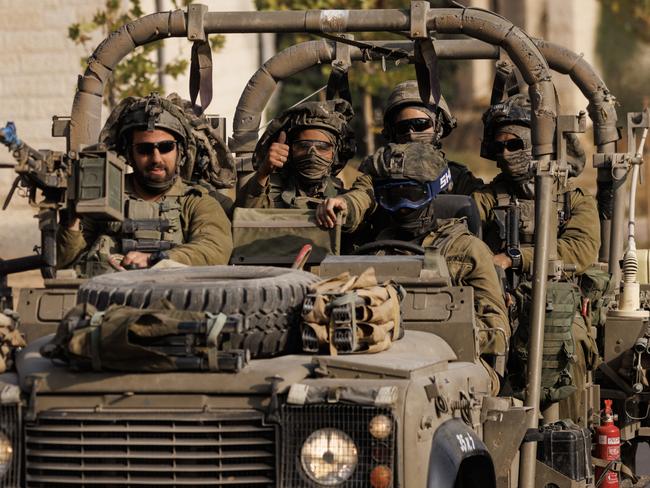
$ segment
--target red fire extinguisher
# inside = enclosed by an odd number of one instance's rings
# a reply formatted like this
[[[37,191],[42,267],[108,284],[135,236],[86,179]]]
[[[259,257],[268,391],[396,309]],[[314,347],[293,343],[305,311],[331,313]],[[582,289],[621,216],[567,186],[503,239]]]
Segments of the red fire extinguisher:
[[[596,430],[597,442],[595,452],[596,457],[607,461],[620,460],[620,430],[614,423],[615,417],[612,411],[612,400],[604,400],[605,406],[604,413],[601,424]],[[614,471],[608,471],[598,488],[619,488],[618,472]],[[595,473],[596,480],[599,480],[603,472],[604,468],[597,467]]]

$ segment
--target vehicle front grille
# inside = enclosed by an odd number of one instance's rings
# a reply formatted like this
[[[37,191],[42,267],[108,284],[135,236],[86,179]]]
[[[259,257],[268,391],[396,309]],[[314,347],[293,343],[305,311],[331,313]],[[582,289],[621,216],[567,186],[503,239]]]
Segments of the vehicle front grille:
[[[222,412],[195,414],[173,412],[125,413],[104,411],[99,413],[46,412],[39,415],[35,423],[26,425],[26,487],[54,487],[197,486],[230,486],[275,487],[275,454],[276,436],[274,427],[264,425],[260,412],[250,411]]]
[[[394,482],[395,476],[394,466],[397,436],[396,431],[397,425],[390,409],[358,405],[334,404],[319,404],[315,405],[295,406],[285,405],[282,409],[282,434],[283,438],[281,475],[279,486],[289,488],[306,487],[313,488],[321,486],[310,479],[301,466],[301,449],[311,434],[320,429],[334,429],[342,431],[352,439],[356,447],[358,463],[350,477],[340,486],[346,488],[366,488],[370,486],[370,474],[375,467],[384,466],[389,468],[393,478],[388,483]],[[380,415],[386,416],[392,424],[390,435],[380,440],[373,437],[368,430],[372,419]],[[329,447],[322,445],[324,456]]]
[[[0,487],[5,488],[13,488],[21,486],[21,467],[23,450],[22,445],[21,414],[21,408],[19,404],[8,404],[0,406],[0,430],[11,440],[12,446],[12,456],[10,465],[8,471],[0,480]]]

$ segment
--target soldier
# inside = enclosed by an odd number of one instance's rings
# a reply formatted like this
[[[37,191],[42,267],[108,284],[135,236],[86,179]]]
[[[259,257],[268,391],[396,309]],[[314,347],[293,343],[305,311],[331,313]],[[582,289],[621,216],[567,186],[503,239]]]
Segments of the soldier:
[[[130,98],[119,105],[111,116],[100,138],[127,160],[133,170],[125,179],[126,197],[124,222],[98,222],[73,216],[60,229],[57,239],[58,262],[61,267],[76,265],[82,273],[89,276],[126,268],[146,268],[165,258],[189,265],[227,264],[232,250],[232,239],[230,222],[219,203],[201,186],[191,186],[184,183],[178,172],[187,162],[191,127],[182,120],[183,114],[170,101],[153,94],[145,98]]]
[[[451,114],[445,99],[441,98],[433,110],[422,102],[416,80],[410,80],[398,84],[388,98],[383,118],[384,126],[382,134],[388,142],[403,144],[413,142],[429,144],[439,149],[441,148],[441,139],[446,138],[457,125],[456,120]],[[332,227],[337,211],[348,211],[347,229],[353,230],[360,224],[368,208],[360,207],[360,204],[372,204],[373,198],[362,199],[356,191],[337,198],[329,198],[317,210],[317,220],[323,227]],[[452,184],[444,191],[455,194],[468,195],[484,185],[483,181],[472,174],[467,167],[457,162],[446,160],[452,176]],[[366,179],[363,185],[354,185],[360,188],[370,188]],[[440,153],[444,158],[444,153]],[[354,216],[358,216],[355,221]]]
[[[529,305],[533,254],[535,205],[534,182],[534,168],[532,164],[531,117],[530,101],[524,94],[517,94],[489,108],[483,116],[484,136],[481,148],[481,156],[496,161],[501,173],[484,188],[473,194],[483,225],[483,238],[495,254],[494,263],[508,272],[511,278],[509,293],[517,300],[515,315],[520,325],[522,336],[515,335],[512,350],[515,355],[521,350],[522,357],[514,361],[513,375],[519,374],[526,348],[526,328],[529,318],[525,315]],[[580,188],[570,188],[556,198],[558,215],[557,248],[560,259],[566,264],[575,265],[577,273],[582,273],[589,266],[596,262],[599,248],[599,221],[595,199]],[[572,325],[570,316],[565,328],[574,337],[562,348],[567,349],[575,348],[575,360],[572,367],[558,373],[563,379],[556,385],[548,385],[547,402],[560,401],[560,415],[571,417],[576,422],[585,422],[581,415],[580,397],[586,374],[585,370],[592,365],[598,351],[582,317],[576,312]],[[576,176],[584,167],[585,155],[574,136],[568,139],[570,176]],[[557,328],[561,321],[548,315],[546,321]],[[571,303],[577,301],[566,292],[562,295]],[[571,384],[577,387],[577,392],[568,396]],[[524,388],[522,377],[512,380]],[[514,238],[515,244],[507,242],[506,236]],[[552,365],[544,363],[543,368],[553,369]],[[545,357],[553,353],[545,350]]]
[[[354,113],[350,104],[341,98],[322,102],[304,102],[286,111],[272,122],[258,142],[253,158],[256,171],[241,189],[235,206],[253,208],[313,208],[324,198],[335,196],[344,191],[342,183],[336,176],[356,150],[354,134],[349,124]]]
[[[376,240],[395,239],[415,243],[427,249],[433,249],[445,258],[453,284],[473,286],[478,326],[482,329],[502,332],[482,333],[480,337],[481,353],[502,354],[506,352],[510,328],[499,281],[494,267],[491,262],[492,254],[484,243],[470,233],[464,221],[459,219],[437,220],[434,211],[434,198],[451,184],[451,173],[443,154],[431,144],[416,143],[392,144],[379,149],[375,154],[364,161],[361,169],[372,177],[377,204],[386,211],[390,218],[379,233]]]
[[[490,107],[483,116],[484,126],[484,137],[481,149],[481,156],[496,161],[501,173],[484,188],[473,193],[484,227],[483,237],[495,254],[494,263],[505,269],[515,266],[521,273],[530,274],[532,270],[534,227],[534,169],[532,165],[532,155],[530,102],[526,96],[518,94],[501,103]],[[565,264],[575,264],[578,273],[582,273],[587,267],[596,262],[600,243],[599,222],[595,199],[580,188],[571,188],[561,195],[558,202],[558,254]],[[520,227],[521,257],[515,256],[515,262],[506,254],[505,243],[499,230],[505,228],[504,213],[496,211],[516,201],[520,212]],[[569,176],[576,176],[584,165],[585,155],[576,138],[571,137],[568,146],[571,170]]]

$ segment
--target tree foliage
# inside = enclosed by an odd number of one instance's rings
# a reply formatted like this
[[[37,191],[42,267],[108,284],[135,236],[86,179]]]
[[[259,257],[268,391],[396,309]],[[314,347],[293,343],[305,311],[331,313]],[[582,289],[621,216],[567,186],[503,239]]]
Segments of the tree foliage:
[[[611,16],[615,17],[619,20],[621,25],[627,32],[632,33],[640,40],[650,44],[650,0],[600,0],[606,12]]]
[[[105,88],[104,100],[107,106],[112,109],[121,99],[130,96],[145,96],[154,91],[159,93],[163,91],[158,81],[159,70],[175,79],[186,72],[189,65],[189,60],[178,57],[172,59],[159,68],[156,55],[157,49],[162,41],[147,44],[128,54],[115,68],[113,74],[107,82]],[[75,44],[83,46],[91,52],[97,47],[92,43],[105,38],[124,25],[144,15],[140,0],[130,0],[125,8],[121,0],[105,0],[103,8],[97,11],[90,20],[72,24],[68,28],[68,36]],[[210,40],[213,50],[219,50],[223,45],[225,40],[224,36],[212,36]],[[183,8],[190,4],[193,0],[171,0],[175,8]],[[82,57],[81,63],[84,70],[87,65],[87,59]]]
[[[364,120],[366,128],[360,128],[362,133],[379,133],[382,123],[382,109],[386,98],[396,84],[415,77],[414,68],[405,63],[398,64],[387,60],[385,72],[380,62],[355,63],[350,70],[349,79],[355,113],[368,113],[368,106],[365,111],[361,106],[363,99],[368,100],[368,94],[372,100],[372,110],[373,120]],[[410,8],[410,0],[256,0],[256,7],[261,10],[348,9]],[[329,65],[323,64],[301,75],[299,80],[284,80],[278,99],[278,109],[284,109],[326,84],[330,69]],[[457,67],[451,62],[442,62],[440,66],[440,76],[445,97],[453,99],[453,75]],[[376,33],[355,33],[355,40],[405,40],[404,36],[392,33],[374,32]],[[302,41],[313,39],[310,35],[281,34],[277,36],[279,50]],[[443,1],[431,1],[432,6],[442,5]],[[361,124],[360,118],[356,117],[355,124]],[[373,147],[366,138],[367,148]]]

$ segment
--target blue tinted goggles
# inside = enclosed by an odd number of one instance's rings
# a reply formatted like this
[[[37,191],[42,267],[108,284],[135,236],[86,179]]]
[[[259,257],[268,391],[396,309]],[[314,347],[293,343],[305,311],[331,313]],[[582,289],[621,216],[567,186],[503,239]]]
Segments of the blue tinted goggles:
[[[374,186],[375,196],[380,206],[391,212],[395,212],[402,209],[417,209],[431,202],[437,195],[448,187],[451,181],[451,175],[448,169],[435,180],[425,183],[407,179],[401,180],[385,180],[376,182]]]

